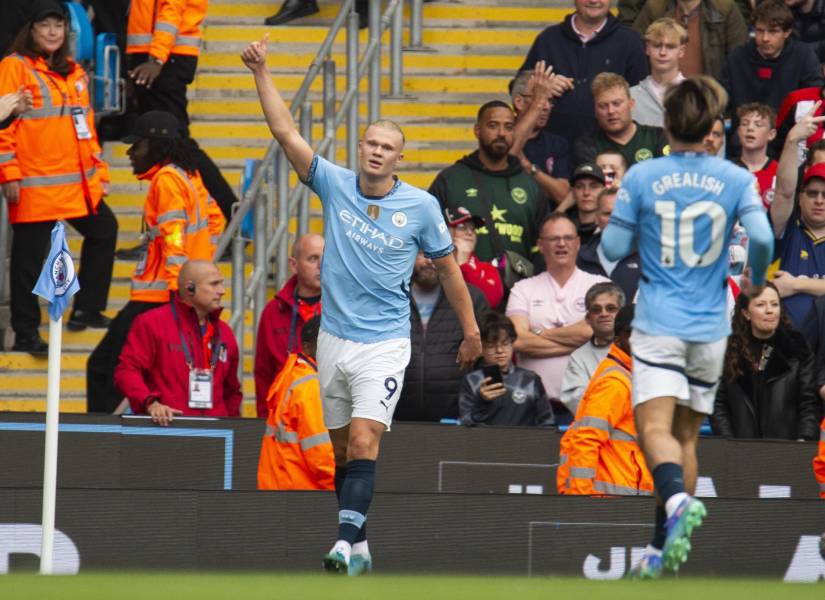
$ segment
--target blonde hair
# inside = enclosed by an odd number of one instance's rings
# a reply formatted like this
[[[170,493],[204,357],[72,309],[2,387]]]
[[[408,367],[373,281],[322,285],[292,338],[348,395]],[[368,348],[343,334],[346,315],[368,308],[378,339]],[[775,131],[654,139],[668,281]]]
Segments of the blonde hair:
[[[398,133],[402,139],[402,148],[405,143],[405,136],[399,124],[389,119],[378,119],[367,125],[364,131],[366,132],[370,127],[375,127],[384,129]]]
[[[626,93],[628,98],[630,98],[630,86],[624,77],[615,73],[607,72],[601,72],[593,80],[591,84],[591,89],[593,97],[595,98],[608,90],[618,87],[621,87]]]
[[[651,42],[660,41],[675,37],[682,46],[688,42],[688,32],[681,24],[674,19],[669,17],[664,17],[658,19],[649,25],[645,33],[644,38],[646,42]]]

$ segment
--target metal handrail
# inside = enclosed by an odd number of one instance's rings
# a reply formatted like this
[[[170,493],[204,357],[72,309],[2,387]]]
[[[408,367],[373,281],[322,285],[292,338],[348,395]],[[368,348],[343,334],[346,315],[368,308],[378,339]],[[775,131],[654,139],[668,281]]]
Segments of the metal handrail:
[[[290,111],[294,118],[300,112],[302,133],[311,146],[311,104],[305,100],[315,77],[324,69],[324,135],[314,150],[317,155],[324,155],[334,150],[337,129],[346,121],[348,165],[355,168],[356,161],[353,155],[357,148],[359,82],[369,75],[368,110],[370,120],[377,119],[380,113],[380,86],[380,64],[381,38],[384,31],[391,28],[391,95],[400,95],[402,85],[401,42],[402,15],[404,0],[391,0],[382,15],[379,0],[370,0],[370,39],[358,62],[358,16],[353,10],[354,0],[345,0],[290,106]],[[277,271],[281,284],[285,279],[289,220],[298,213],[298,234],[306,232],[309,220],[308,189],[300,183],[290,191],[288,187],[289,168],[282,147],[273,139],[267,150],[220,241],[215,255],[216,259],[233,243],[233,289],[232,312],[229,324],[238,339],[243,340],[244,314],[247,307],[254,305],[254,325],[256,329],[265,298],[265,285],[271,257],[278,251]],[[347,89],[334,112],[334,77],[335,67],[330,55],[333,42],[346,19],[347,23]],[[245,287],[243,283],[244,240],[240,237],[240,222],[254,206],[256,249],[254,255],[255,267]],[[413,0],[412,15],[421,15],[421,0]],[[277,204],[277,225],[273,230],[270,209]],[[333,89],[327,89],[331,81]],[[263,253],[259,245],[264,244]]]

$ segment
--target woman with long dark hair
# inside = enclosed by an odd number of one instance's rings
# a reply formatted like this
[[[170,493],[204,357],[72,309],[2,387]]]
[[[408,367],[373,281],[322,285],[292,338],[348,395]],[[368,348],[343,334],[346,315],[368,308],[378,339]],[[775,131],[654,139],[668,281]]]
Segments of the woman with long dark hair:
[[[0,183],[9,207],[9,216],[14,233],[11,252],[11,325],[15,332],[14,350],[39,354],[47,352],[47,345],[39,335],[40,311],[36,297],[31,293],[47,253],[51,230],[57,220],[66,220],[84,237],[79,275],[80,287],[68,325],[73,331],[89,327],[106,328],[110,320],[101,313],[106,307],[111,278],[118,222],[102,198],[108,191],[109,174],[98,143],[86,72],[69,56],[67,15],[62,5],[54,0],[34,0],[29,19],[17,35],[10,54],[0,62],[0,95],[19,91],[21,87],[32,94],[32,109],[0,132]]]
[[[769,282],[750,297],[743,292],[738,296],[725,358],[723,377],[717,392],[711,423],[714,434],[739,438],[816,439],[818,433],[819,401],[815,389],[815,358],[803,335],[794,329],[782,308],[779,293],[775,285]]]

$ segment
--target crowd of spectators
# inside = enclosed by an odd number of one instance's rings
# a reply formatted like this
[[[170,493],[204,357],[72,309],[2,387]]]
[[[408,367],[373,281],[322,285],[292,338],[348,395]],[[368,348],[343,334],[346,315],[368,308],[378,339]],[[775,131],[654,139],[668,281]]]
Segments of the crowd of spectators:
[[[616,262],[608,260],[599,246],[625,172],[634,164],[670,153],[663,127],[663,98],[670,86],[699,73],[719,79],[730,100],[705,142],[706,152],[727,158],[753,173],[777,240],[772,282],[750,298],[738,293],[737,277],[730,278],[733,329],[711,426],[719,436],[816,439],[825,393],[825,204],[824,11],[819,2],[790,0],[622,0],[614,17],[608,0],[574,0],[574,12],[537,35],[508,89],[511,103],[481,98],[473,130],[478,148],[437,174],[428,191],[440,202],[482,331],[483,355],[477,369],[462,374],[454,359],[463,335],[430,260],[420,254],[410,284],[412,354],[395,417],[399,420],[428,421],[455,420],[466,425],[567,425],[592,442],[604,433],[587,430],[588,415],[609,414],[610,427],[635,437],[627,411],[631,360],[626,319],[644,270],[636,253]],[[133,278],[133,297],[112,327],[104,315],[117,233],[116,221],[104,201],[110,177],[102,159],[83,69],[67,55],[66,11],[54,0],[35,0],[30,6],[7,5],[25,18],[0,69],[0,178],[15,233],[11,256],[12,321],[18,350],[42,354],[47,346],[38,335],[39,314],[30,294],[54,219],[66,219],[83,234],[81,285],[69,326],[109,328],[113,346],[89,362],[90,397],[107,397],[89,409],[111,411],[121,399],[165,425],[177,414],[190,414],[196,378],[180,388],[148,374],[157,361],[163,362],[164,335],[179,329],[224,366],[221,393],[209,397],[208,415],[238,415],[240,392],[234,374],[238,347],[214,316],[223,288],[215,269],[204,266],[221,226],[210,226],[211,243],[177,240],[169,224],[177,214],[187,232],[190,206],[207,215],[210,201],[226,216],[236,197],[215,165],[190,136],[186,93],[196,71],[206,1],[188,0],[182,13],[155,12],[153,0],[132,0],[128,19],[117,25],[127,62],[132,118],[108,127],[134,144],[129,154],[137,178],[152,180],[146,206],[148,236]],[[257,416],[269,419],[273,443],[306,450],[305,437],[328,459],[328,439],[318,421],[295,422],[302,410],[317,417],[317,385],[305,385],[306,404],[280,402],[293,382],[312,379],[314,336],[323,304],[319,280],[324,238],[312,233],[296,240],[289,261],[291,278],[264,309],[257,334],[255,376]],[[314,0],[286,0],[266,24],[276,25],[319,12]],[[40,170],[43,154],[31,151],[39,138],[55,135],[55,173]],[[733,273],[743,273],[747,238],[736,227],[729,248]],[[613,489],[597,470],[585,488],[594,493]],[[65,166],[65,146],[76,146],[81,164]],[[156,170],[172,164],[179,179],[156,180]],[[560,489],[576,489],[575,474],[559,479]],[[78,181],[46,182],[75,169]],[[626,458],[633,449],[612,442],[612,452]],[[320,488],[329,487],[329,471],[317,471]],[[222,346],[203,341],[208,326]],[[578,456],[572,434],[565,447],[571,457]],[[49,208],[59,191],[61,213]],[[356,3],[364,26],[365,2]],[[261,474],[272,488],[277,475]],[[50,110],[57,105],[71,105],[70,112]],[[189,320],[183,330],[176,309]]]

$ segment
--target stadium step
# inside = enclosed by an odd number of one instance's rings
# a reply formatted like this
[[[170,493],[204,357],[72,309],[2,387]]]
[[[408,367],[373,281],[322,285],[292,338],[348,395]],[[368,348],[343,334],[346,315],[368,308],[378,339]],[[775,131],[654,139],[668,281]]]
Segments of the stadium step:
[[[537,33],[569,12],[569,4],[560,0],[538,3],[528,0],[479,0],[462,2],[432,2],[424,5],[423,51],[403,52],[404,98],[382,98],[382,116],[398,121],[404,127],[408,141],[401,173],[403,180],[427,189],[437,172],[476,147],[472,126],[478,106],[493,98],[506,99],[507,85]],[[189,88],[192,135],[221,168],[229,184],[238,190],[245,159],[261,159],[272,138],[262,118],[252,78],[237,56],[247,43],[269,34],[269,65],[274,79],[288,101],[297,90],[338,9],[338,2],[320,0],[320,14],[279,27],[265,27],[262,20],[277,10],[280,0],[211,0],[205,28],[205,42],[195,82]],[[130,247],[139,241],[142,206],[148,186],[134,178],[126,157],[126,145],[108,142],[103,151],[111,166],[112,190],[107,200],[120,222],[118,247]],[[18,353],[0,351],[0,410],[43,411],[45,406],[46,360]],[[64,331],[64,340],[61,411],[85,412],[85,365],[89,353],[104,333],[95,329],[77,333]],[[254,416],[254,387],[252,375],[253,332],[251,310],[245,311],[244,416]],[[134,262],[116,260],[107,314],[113,316],[128,299],[130,277]],[[340,100],[345,90],[345,37],[342,31],[331,50],[338,69],[336,80],[337,96]],[[319,77],[308,95],[313,105],[313,140],[320,140],[323,133]],[[322,231],[319,201],[313,197],[311,230]],[[70,226],[67,230],[72,256],[79,257],[80,239]],[[382,54],[384,93],[389,87],[388,52]],[[337,132],[337,159],[344,160],[344,128]],[[41,335],[48,338],[48,323],[43,309]],[[229,263],[220,263],[228,285],[231,273]],[[366,46],[368,31],[359,33],[360,51]],[[362,94],[361,126],[367,117]],[[11,335],[6,335],[6,347],[10,347]],[[232,290],[227,289],[226,300],[231,298]]]

